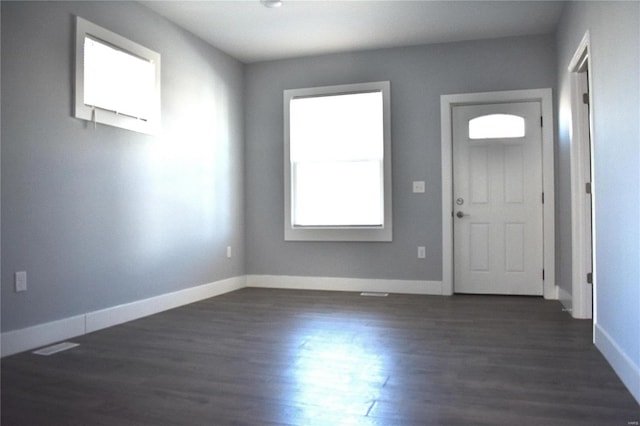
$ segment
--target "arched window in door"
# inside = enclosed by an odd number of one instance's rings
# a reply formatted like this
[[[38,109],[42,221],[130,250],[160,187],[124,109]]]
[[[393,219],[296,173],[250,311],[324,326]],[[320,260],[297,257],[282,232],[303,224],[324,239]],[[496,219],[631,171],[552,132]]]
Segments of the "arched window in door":
[[[525,136],[525,118],[516,115],[504,114],[491,114],[480,116],[470,120],[468,124],[469,139],[492,139],[515,138],[521,138]]]

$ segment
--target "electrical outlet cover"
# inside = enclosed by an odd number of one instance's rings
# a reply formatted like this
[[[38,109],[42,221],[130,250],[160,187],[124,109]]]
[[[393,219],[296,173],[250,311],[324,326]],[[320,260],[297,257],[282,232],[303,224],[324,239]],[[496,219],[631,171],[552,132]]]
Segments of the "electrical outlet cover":
[[[423,246],[419,246],[418,249],[418,257],[419,259],[423,259],[426,258],[426,248]]]
[[[15,291],[18,292],[26,291],[27,289],[27,276],[26,271],[20,271],[15,273]]]
[[[412,185],[413,191],[413,193],[424,193],[425,191],[425,181],[413,181],[413,187]]]

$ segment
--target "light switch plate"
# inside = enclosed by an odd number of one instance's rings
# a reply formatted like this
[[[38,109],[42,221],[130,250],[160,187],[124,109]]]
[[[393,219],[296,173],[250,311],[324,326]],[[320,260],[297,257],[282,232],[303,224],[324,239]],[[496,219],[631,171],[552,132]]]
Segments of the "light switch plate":
[[[425,191],[425,181],[413,181],[413,193],[424,193]]]

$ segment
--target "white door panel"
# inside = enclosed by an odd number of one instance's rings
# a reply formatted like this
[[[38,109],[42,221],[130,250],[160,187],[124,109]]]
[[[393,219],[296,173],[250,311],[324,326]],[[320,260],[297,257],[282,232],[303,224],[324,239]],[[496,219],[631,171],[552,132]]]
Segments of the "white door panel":
[[[542,295],[543,289],[542,270],[543,266],[542,221],[542,157],[540,115],[540,104],[535,102],[461,106],[453,108],[454,230],[454,286],[456,292],[472,293]],[[469,123],[473,118],[505,114],[524,118],[524,137],[504,138],[504,129],[499,129],[499,138],[469,139]]]

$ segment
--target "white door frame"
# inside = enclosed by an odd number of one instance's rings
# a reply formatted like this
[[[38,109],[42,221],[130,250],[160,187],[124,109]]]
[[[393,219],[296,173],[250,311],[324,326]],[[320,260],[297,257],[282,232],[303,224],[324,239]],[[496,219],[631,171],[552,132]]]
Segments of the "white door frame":
[[[544,203],[543,208],[543,234],[544,266],[545,276],[543,290],[544,299],[558,299],[558,291],[555,281],[555,233],[554,202],[554,135],[552,93],[552,89],[532,89],[524,90],[442,95],[441,102],[442,207],[443,241],[442,295],[452,295],[454,291],[453,272],[453,177],[452,134],[452,110],[454,106],[493,103],[502,103],[532,101],[540,102],[543,122],[542,137],[542,155]]]
[[[588,30],[583,37],[568,67],[571,89],[570,161],[571,169],[571,218],[572,240],[572,276],[571,313],[574,318],[588,319],[596,315],[595,297],[592,298],[592,285],[586,282],[586,276],[589,271],[593,274],[593,289],[595,289],[595,260],[595,238],[595,210],[591,207],[595,205],[593,147],[594,136],[593,121],[593,108],[589,107],[588,117],[583,111],[583,93],[587,92],[589,96],[589,105],[594,105],[591,101],[592,93],[591,86],[591,79],[585,79],[585,70],[591,70],[590,45],[590,34]],[[588,165],[590,165],[591,197],[585,196],[585,184],[589,175]],[[589,231],[586,214],[591,211],[591,228]],[[591,238],[588,238],[587,232],[591,232]]]

